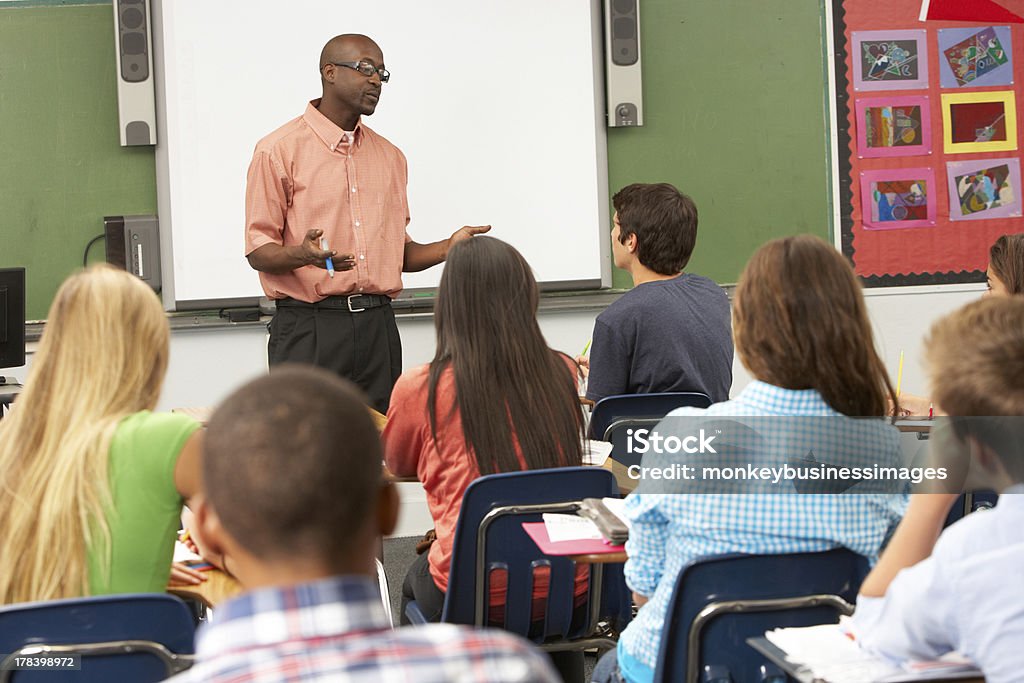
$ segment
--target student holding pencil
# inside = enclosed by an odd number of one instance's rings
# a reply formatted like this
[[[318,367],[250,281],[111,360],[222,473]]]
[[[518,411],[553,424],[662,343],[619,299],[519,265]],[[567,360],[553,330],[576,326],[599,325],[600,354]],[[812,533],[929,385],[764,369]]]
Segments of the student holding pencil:
[[[965,517],[943,531],[946,518],[960,491],[914,494],[906,514],[880,560],[861,586],[854,621],[859,642],[867,649],[890,660],[930,660],[957,649],[981,668],[988,683],[1020,682],[1024,666],[1024,583],[1021,579],[1024,556],[1024,301],[1017,297],[991,297],[969,305],[934,324],[925,347],[935,403],[951,416],[944,424],[943,463],[968,474],[964,486],[969,490],[995,490],[1001,494],[994,510]]]
[[[987,289],[984,295],[994,297],[1015,296],[1024,294],[1024,234],[1006,234],[998,238],[991,246],[989,264],[986,271],[987,281]],[[899,394],[902,416],[917,415],[931,417],[936,414],[943,414],[934,408],[933,403],[929,398],[906,393]]]

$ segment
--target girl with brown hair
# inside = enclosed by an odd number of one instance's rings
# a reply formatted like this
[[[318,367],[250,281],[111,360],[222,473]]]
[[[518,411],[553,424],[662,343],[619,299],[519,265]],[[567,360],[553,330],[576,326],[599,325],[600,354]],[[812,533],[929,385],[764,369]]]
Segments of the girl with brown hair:
[[[754,380],[732,399],[703,410],[683,408],[673,412],[656,428],[662,435],[675,434],[684,417],[731,418],[761,428],[764,441],[794,445],[784,456],[827,455],[829,464],[853,462],[889,467],[900,464],[899,433],[880,419],[868,422],[842,419],[846,417],[883,417],[896,394],[875,346],[859,283],[848,263],[833,247],[816,237],[801,235],[768,242],[753,255],[740,277],[733,303],[733,331],[736,351]],[[771,492],[715,495],[712,482],[681,483],[679,492],[630,494],[624,507],[631,524],[625,575],[640,611],[621,635],[617,650],[603,658],[594,673],[594,682],[622,679],[631,682],[652,680],[669,601],[680,570],[697,557],[730,553],[775,554],[821,551],[843,546],[874,561],[889,529],[899,522],[907,496],[852,490],[841,493],[800,494],[797,482],[772,489],[753,483],[746,489]],[[758,454],[748,450],[747,462]]]

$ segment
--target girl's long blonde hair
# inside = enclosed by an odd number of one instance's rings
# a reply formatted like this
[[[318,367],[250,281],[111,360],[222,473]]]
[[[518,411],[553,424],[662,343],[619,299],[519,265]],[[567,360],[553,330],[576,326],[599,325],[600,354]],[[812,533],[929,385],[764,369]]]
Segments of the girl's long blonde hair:
[[[109,526],[106,518],[111,501],[108,461],[110,442],[120,421],[127,415],[156,406],[169,356],[169,327],[158,298],[141,280],[125,272],[101,264],[69,276],[59,290],[49,312],[47,323],[23,393],[0,423],[0,553],[8,568],[0,574],[0,604],[89,595],[88,549],[96,547],[109,553]]]

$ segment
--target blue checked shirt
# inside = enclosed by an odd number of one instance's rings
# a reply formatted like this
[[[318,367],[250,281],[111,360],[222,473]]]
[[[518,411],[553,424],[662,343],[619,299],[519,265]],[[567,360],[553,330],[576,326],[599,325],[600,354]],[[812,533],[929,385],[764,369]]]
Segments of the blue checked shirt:
[[[175,683],[225,683],[334,682],[338,683],[445,682],[551,682],[559,680],[546,658],[523,640],[497,631],[436,624],[393,630],[384,613],[376,583],[368,578],[345,576],[296,586],[256,590],[218,606],[213,621],[198,633],[196,666],[171,680]]]
[[[730,553],[769,554],[822,551],[841,546],[849,548],[875,562],[884,539],[903,515],[907,496],[877,493],[824,495],[660,493],[627,496],[625,507],[631,526],[625,569],[627,584],[634,591],[650,598],[620,637],[619,650],[625,673],[640,672],[629,660],[654,670],[667,606],[681,567],[698,557]],[[668,416],[809,416],[838,417],[816,390],[787,390],[754,380],[734,399],[704,409],[681,408]],[[868,429],[876,438],[866,439],[863,448],[877,462],[894,465],[900,460],[898,432],[877,422],[877,430]],[[835,437],[826,433],[830,420],[808,420],[800,423],[810,430],[799,435],[813,447],[817,437],[824,443]]]

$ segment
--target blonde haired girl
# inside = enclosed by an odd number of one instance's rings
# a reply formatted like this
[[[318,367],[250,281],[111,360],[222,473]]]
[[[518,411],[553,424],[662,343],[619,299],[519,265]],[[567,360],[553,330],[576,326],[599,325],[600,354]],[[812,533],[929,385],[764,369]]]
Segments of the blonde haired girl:
[[[174,539],[183,500],[197,493],[199,477],[199,424],[184,416],[152,413],[159,396],[169,356],[169,327],[157,296],[137,277],[104,265],[78,272],[67,279],[57,293],[25,389],[0,425],[0,556],[7,559],[8,569],[0,574],[0,604],[122,592],[163,592],[169,577]]]

